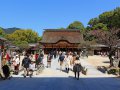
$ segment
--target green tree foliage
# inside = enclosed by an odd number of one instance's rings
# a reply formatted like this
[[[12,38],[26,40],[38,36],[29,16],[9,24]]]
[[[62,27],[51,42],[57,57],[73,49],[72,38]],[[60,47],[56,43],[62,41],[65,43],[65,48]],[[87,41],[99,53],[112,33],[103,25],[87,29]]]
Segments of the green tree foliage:
[[[68,29],[75,29],[84,30],[84,26],[81,22],[77,21],[74,21],[74,22],[70,24],[67,28]]]
[[[28,43],[37,43],[39,39],[40,41],[41,39],[42,38],[37,35],[39,34],[34,31],[29,29],[25,30],[17,30],[11,34],[7,34],[6,37],[8,40],[14,42],[12,43],[22,48],[28,47]]]
[[[36,43],[38,40],[38,34],[35,32],[31,30],[16,30],[14,33],[10,34],[7,35],[7,39],[11,40],[12,41],[25,41],[29,43]]]
[[[99,22],[102,22],[103,24],[107,24],[108,29],[109,28],[112,28],[113,18],[114,12],[112,11],[108,12],[104,12],[103,14],[99,15]]]
[[[42,39],[43,38],[39,36],[38,39],[38,41],[41,41]]]
[[[86,29],[90,31],[91,30],[108,30],[107,25],[106,25],[102,23],[98,23],[92,26],[87,26],[87,28]]]
[[[5,35],[5,33],[1,27],[0,28],[0,36],[4,37]]]
[[[91,19],[88,23],[89,27],[93,27],[95,25],[99,23],[99,19],[98,18],[95,18]]]
[[[88,25],[86,29],[87,29],[86,33],[87,32],[85,35],[85,39],[87,40],[88,38],[88,40],[92,40],[96,38],[92,35],[89,35],[89,31],[94,30],[103,30],[107,31],[108,29],[108,31],[112,30],[116,30],[120,28],[120,7],[117,8],[111,11],[105,12],[101,14],[96,18],[91,19],[88,23]],[[117,35],[120,39],[120,30],[117,34]],[[112,29],[115,28],[117,29]]]
[[[96,30],[108,30],[107,26],[106,25],[102,23],[97,23],[99,24],[93,25],[95,26],[91,29]]]
[[[13,45],[14,44],[19,47],[21,48],[19,49],[28,49],[29,47],[28,42],[24,41],[13,41]]]
[[[61,27],[57,29],[65,30],[67,28]]]
[[[91,19],[88,23],[88,27],[87,28],[88,30],[92,30],[96,29],[97,30],[98,29],[107,30],[111,29],[115,27],[116,28],[120,28],[120,7],[117,8],[111,11],[105,12],[101,14],[96,18]]]

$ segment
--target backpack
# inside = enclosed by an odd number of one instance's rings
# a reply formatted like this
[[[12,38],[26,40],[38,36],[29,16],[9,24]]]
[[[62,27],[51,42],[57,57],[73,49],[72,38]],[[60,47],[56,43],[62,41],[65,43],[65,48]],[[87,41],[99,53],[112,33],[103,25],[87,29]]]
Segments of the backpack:
[[[6,77],[4,78],[8,78],[10,75],[10,70],[8,66],[9,65],[4,65],[2,68],[4,76]]]
[[[66,56],[61,55],[59,58],[60,61],[63,61],[65,57]]]
[[[25,58],[24,61],[24,65],[28,65],[29,63],[29,62],[28,58]]]

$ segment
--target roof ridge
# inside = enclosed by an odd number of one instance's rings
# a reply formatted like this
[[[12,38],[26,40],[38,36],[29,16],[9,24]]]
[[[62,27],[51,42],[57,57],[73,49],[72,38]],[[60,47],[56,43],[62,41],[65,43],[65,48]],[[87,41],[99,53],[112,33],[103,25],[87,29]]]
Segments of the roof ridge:
[[[56,31],[54,32],[58,31],[57,32],[67,31],[71,31],[76,32],[77,31],[78,32],[79,31],[80,33],[80,29],[43,29],[46,31],[52,31],[50,32]]]

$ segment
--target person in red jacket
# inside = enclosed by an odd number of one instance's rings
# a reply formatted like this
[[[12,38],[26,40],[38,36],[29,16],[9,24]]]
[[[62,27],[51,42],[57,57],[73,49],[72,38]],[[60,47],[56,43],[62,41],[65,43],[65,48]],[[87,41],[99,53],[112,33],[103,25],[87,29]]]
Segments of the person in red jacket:
[[[35,60],[37,60],[39,55],[39,54],[36,53],[35,56]]]
[[[9,65],[10,65],[10,56],[7,52],[6,54],[6,59]]]

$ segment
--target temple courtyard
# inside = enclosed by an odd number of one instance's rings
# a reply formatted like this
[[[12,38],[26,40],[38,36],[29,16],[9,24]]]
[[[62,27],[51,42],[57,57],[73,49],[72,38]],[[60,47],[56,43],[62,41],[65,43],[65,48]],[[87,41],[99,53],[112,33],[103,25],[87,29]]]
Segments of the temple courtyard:
[[[25,78],[22,76],[23,72],[22,70],[19,74],[20,75],[13,75],[11,79],[9,80],[0,80],[0,90],[120,90],[120,78],[119,78],[114,75],[109,75],[105,73],[103,73],[96,69],[97,66],[107,66],[109,65],[109,61],[107,57],[95,56],[91,56],[87,58],[81,58],[81,63],[84,67],[88,69],[87,74],[88,75],[84,75],[81,73],[79,81],[74,78],[74,73],[71,71],[68,73],[59,70],[59,66],[58,59],[53,59],[51,65],[52,65],[51,68],[45,68],[39,75],[35,75],[35,71],[34,73],[34,75],[31,79],[30,77]],[[47,64],[46,57],[45,57],[43,62],[46,67]],[[64,71],[64,66],[63,69]]]

